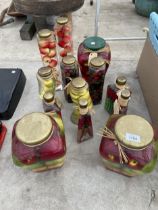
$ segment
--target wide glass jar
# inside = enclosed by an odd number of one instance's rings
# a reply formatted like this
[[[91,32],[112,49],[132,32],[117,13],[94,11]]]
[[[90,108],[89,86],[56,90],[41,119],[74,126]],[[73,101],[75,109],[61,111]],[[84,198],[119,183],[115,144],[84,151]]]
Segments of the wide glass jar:
[[[79,67],[77,62],[74,56],[70,55],[68,56],[67,56],[62,59],[61,66],[61,70],[63,85],[64,87],[73,79],[77,77],[79,77]],[[67,102],[72,103],[71,97],[70,96],[67,92],[67,90],[64,90],[64,92],[65,98]]]
[[[66,146],[63,123],[59,115],[55,113],[51,113],[50,116],[43,113],[33,113],[26,115],[15,123],[12,134],[12,155],[13,161],[17,166],[26,168],[31,170],[35,172],[39,172],[55,168],[61,167],[64,163],[66,151]]]
[[[4,124],[0,121],[0,151],[1,149],[6,135],[7,129]]]
[[[68,87],[67,90],[70,95],[73,102],[75,106],[74,105],[73,111],[71,115],[71,120],[74,124],[78,124],[78,120],[80,115],[79,110],[79,101],[80,99],[84,99],[87,100],[88,104],[88,106],[89,110],[93,108],[93,105],[92,100],[90,96],[88,84],[83,78],[79,77],[77,77],[70,82]]]
[[[115,172],[128,176],[132,176],[141,175],[151,172],[154,168],[157,162],[158,144],[157,138],[154,134],[154,131],[151,125],[143,118],[139,116],[133,115],[124,115],[126,116],[118,115],[112,115],[109,119],[104,129],[100,146],[100,154],[104,163],[106,168]]]
[[[105,60],[101,57],[96,57],[92,59],[91,59],[89,67],[88,76],[88,80],[90,95],[92,99],[94,105],[100,104],[102,101],[103,90],[105,74]]]
[[[39,48],[42,59],[44,66],[47,66],[52,67],[52,68],[57,66],[58,62],[57,58],[56,43],[55,37],[52,31],[51,31],[47,29],[43,29],[39,31],[37,36]]]
[[[54,96],[55,92],[56,84],[56,79],[55,81],[52,68],[48,67],[42,67],[38,70],[37,74],[37,78],[39,89],[39,95],[41,99],[43,99],[43,95],[47,92],[48,92],[48,91],[53,93]]]
[[[118,95],[120,94],[120,91],[126,88],[127,81],[126,77],[122,76],[118,76],[120,77],[117,77],[116,82],[113,84],[109,84],[107,87],[106,97],[105,102],[105,109],[109,114],[113,114],[114,112],[113,108],[115,100],[118,99]]]
[[[94,36],[95,37],[89,37],[82,42],[79,46],[78,51],[78,60],[80,67],[81,73],[84,79],[88,82],[89,73],[88,75],[89,69],[89,65],[92,58],[97,57],[102,57],[105,61],[106,65],[105,66],[105,75],[107,71],[111,60],[111,52],[110,47],[105,41],[103,38]]]
[[[60,57],[60,60],[64,57],[68,55],[73,55],[73,46],[72,35],[72,31],[71,22],[70,22],[68,17],[66,16],[61,16],[56,19],[56,24],[55,29],[58,42],[58,49]]]

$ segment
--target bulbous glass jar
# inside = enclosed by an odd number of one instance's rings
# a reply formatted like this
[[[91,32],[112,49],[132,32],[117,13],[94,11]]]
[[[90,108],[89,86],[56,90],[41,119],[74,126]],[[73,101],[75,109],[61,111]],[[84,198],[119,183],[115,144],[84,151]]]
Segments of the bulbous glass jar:
[[[61,66],[61,70],[62,76],[63,86],[65,87],[71,80],[72,79],[77,78],[75,77],[79,77],[79,67],[77,62],[75,58],[76,57],[69,55],[71,56],[67,56],[62,59]],[[67,92],[67,90],[64,90],[64,92],[65,98],[67,102],[72,103],[71,97],[70,96]]]
[[[39,172],[55,168],[61,167],[64,163],[65,156],[66,152],[66,146],[63,123],[59,115],[51,112],[49,116],[43,113],[32,113],[27,115],[26,115],[21,119],[16,122],[13,128],[12,137],[12,156],[14,164],[20,167],[26,168],[31,170],[35,172]]]
[[[154,169],[157,161],[158,147],[157,135],[156,137],[152,127],[145,119],[139,116],[133,115],[126,115],[124,116],[120,115],[112,115],[109,119],[104,130],[100,146],[100,154],[104,163],[106,168],[113,171],[130,177],[138,175],[142,175],[150,172]]]
[[[56,40],[54,35],[53,32],[47,29],[43,29],[39,31],[37,36],[39,48],[42,59],[44,66],[47,66],[52,67],[52,68],[57,66],[58,62],[57,57],[56,44]]]
[[[97,57],[102,57],[105,61],[106,65],[105,66],[105,75],[107,71],[108,70],[111,59],[111,51],[109,46],[105,41],[103,38],[94,36],[95,37],[89,37],[82,42],[79,46],[78,51],[78,60],[80,67],[81,73],[83,78],[88,82],[88,76],[89,78],[88,71],[90,62],[92,58]]]

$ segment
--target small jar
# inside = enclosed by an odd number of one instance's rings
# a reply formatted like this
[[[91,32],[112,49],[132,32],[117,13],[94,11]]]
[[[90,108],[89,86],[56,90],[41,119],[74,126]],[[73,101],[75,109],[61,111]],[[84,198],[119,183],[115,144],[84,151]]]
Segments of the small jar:
[[[55,94],[56,82],[53,75],[53,71],[52,68],[48,67],[42,67],[38,70],[37,77],[39,89],[39,95],[41,99],[43,99],[43,95],[47,92],[49,91],[53,93],[53,95]]]
[[[44,66],[47,66],[52,67],[52,68],[57,66],[58,62],[57,57],[56,46],[56,42],[55,37],[52,31],[51,31],[47,29],[43,29],[39,31],[37,36],[39,48],[42,59]]]
[[[123,89],[125,90],[122,90],[120,96],[119,94],[118,99],[115,100],[114,105],[114,113],[112,114],[120,114],[124,115],[127,114],[129,99],[130,101],[131,92],[127,89]]]
[[[60,117],[56,113],[52,113],[52,116],[49,116],[43,113],[33,113],[26,115],[21,119],[15,123],[12,134],[12,155],[13,161],[17,166],[29,169],[35,172],[39,172],[61,167],[64,163],[65,156],[66,152],[66,145],[64,131],[63,123]]]
[[[55,29],[58,41],[58,47],[60,58],[61,59],[66,56],[69,55],[73,55],[73,47],[72,36],[72,32],[71,23],[69,22],[69,18],[66,16],[61,16],[56,19],[56,25]]]
[[[92,100],[94,105],[100,104],[102,101],[103,90],[105,75],[105,60],[101,57],[97,57],[92,59],[91,59],[89,67],[88,78],[89,89]]]
[[[105,41],[103,38],[94,36],[95,37],[89,37],[82,42],[79,46],[78,51],[78,60],[80,67],[81,73],[83,78],[88,82],[89,72],[89,65],[92,58],[97,57],[102,57],[105,61],[106,65],[105,66],[105,75],[107,71],[108,70],[111,59],[111,51],[109,45]]]
[[[43,106],[44,112],[55,112],[59,114],[61,117],[61,113],[62,103],[58,100],[60,99],[55,98],[52,92],[46,92],[43,97]]]
[[[93,136],[93,128],[92,124],[91,115],[88,107],[88,103],[87,100],[83,99],[80,99],[79,102],[79,110],[80,116],[78,122],[78,127],[77,138],[77,142],[80,143],[87,140],[91,139]]]
[[[64,88],[71,80],[72,79],[77,78],[75,77],[79,77],[79,67],[77,62],[74,56],[71,55],[67,56],[62,59],[61,65],[62,79]],[[70,96],[67,92],[67,90],[64,90],[64,92],[65,98],[67,102],[72,103],[71,97]]]
[[[84,99],[87,100],[88,104],[88,108],[91,109],[93,108],[93,105],[91,97],[90,97],[88,84],[83,78],[79,77],[77,77],[70,82],[68,87],[67,90],[70,95],[73,102],[75,106],[72,113],[71,117],[71,121],[75,124],[78,124],[79,114],[80,116],[79,109],[79,101],[80,99]]]
[[[100,154],[107,169],[111,170],[118,173],[131,177],[133,176],[140,175],[151,172],[154,168],[156,164],[157,160],[157,147],[156,149],[157,139],[154,135],[154,131],[151,125],[143,118],[139,116],[135,115],[124,115],[126,116],[118,115],[112,115],[109,119],[104,130],[100,146]]]
[[[127,80],[126,77],[122,76],[118,76],[120,77],[117,77],[115,84],[109,84],[107,87],[106,97],[105,102],[105,109],[109,114],[113,114],[114,110],[113,111],[113,106],[116,99],[118,99],[118,94],[119,94],[121,90],[125,89],[127,84]]]
[[[4,124],[0,121],[0,151],[1,149],[6,135],[7,129]]]

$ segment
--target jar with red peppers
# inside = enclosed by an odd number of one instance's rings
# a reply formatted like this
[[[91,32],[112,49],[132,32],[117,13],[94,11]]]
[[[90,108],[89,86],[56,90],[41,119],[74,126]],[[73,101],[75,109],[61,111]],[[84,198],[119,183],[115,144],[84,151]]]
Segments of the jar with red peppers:
[[[103,130],[102,134],[102,138],[100,146],[100,154],[104,163],[106,168],[110,170],[130,177],[138,175],[143,175],[143,174],[152,172],[157,162],[158,150],[158,146],[157,135],[154,131],[151,125],[143,118],[139,116],[135,115],[112,115],[109,119],[106,125]]]
[[[127,85],[127,81],[126,77],[122,76],[118,76],[120,77],[117,77],[116,82],[115,84],[109,84],[107,87],[106,97],[105,102],[105,109],[109,114],[113,114],[114,111],[113,108],[115,100],[118,99],[118,96],[121,90],[125,89]]]
[[[27,115],[26,115],[21,119],[15,123],[12,134],[12,155],[13,161],[17,166],[29,169],[35,172],[39,172],[61,167],[64,163],[66,151],[66,146],[63,123],[60,117],[57,113],[49,113],[49,115],[42,113],[32,113]]]
[[[97,57],[102,57],[105,61],[106,65],[105,66],[105,75],[107,71],[108,70],[111,59],[111,52],[110,47],[108,44],[103,38],[94,36],[95,37],[89,37],[82,42],[79,46],[78,51],[78,60],[80,67],[81,73],[84,79],[88,82],[89,73],[88,75],[89,69],[89,65],[92,58]]]
[[[0,151],[1,149],[6,135],[7,130],[4,124],[0,121]]]
[[[72,79],[77,78],[75,77],[79,77],[79,67],[77,62],[74,56],[70,55],[65,57],[62,59],[61,65],[61,69],[63,85],[64,87],[68,85],[68,84],[71,80]],[[70,95],[67,90],[64,90],[64,92],[65,98],[67,102],[72,103],[72,99],[71,99]]]
[[[58,60],[57,60],[56,43],[55,37],[53,33],[53,32],[47,29],[43,29],[39,31],[37,36],[39,48],[42,59],[44,66],[55,67],[57,66]]]
[[[92,98],[93,104],[94,105],[100,104],[102,100],[103,90],[105,74],[105,62],[103,58],[101,57],[98,57],[91,59],[89,67],[88,78],[89,89],[91,98]]]
[[[58,17],[56,20],[56,25],[55,29],[58,41],[58,47],[60,58],[64,57],[68,55],[73,55],[73,46],[72,37],[72,33],[71,22],[70,24],[68,17],[66,16],[62,16],[64,17]]]

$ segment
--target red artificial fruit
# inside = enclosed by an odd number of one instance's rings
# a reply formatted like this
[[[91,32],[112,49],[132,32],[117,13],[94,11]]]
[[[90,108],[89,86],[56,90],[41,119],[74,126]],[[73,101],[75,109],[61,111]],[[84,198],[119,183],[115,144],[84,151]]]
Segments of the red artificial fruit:
[[[50,68],[51,66],[52,68],[57,66],[57,60],[54,59],[53,58],[49,64]]]
[[[49,46],[49,41],[42,40],[40,41],[39,42],[39,47],[42,48],[48,48]]]
[[[6,135],[7,129],[2,123],[2,125],[0,133],[0,151],[1,149]]]

